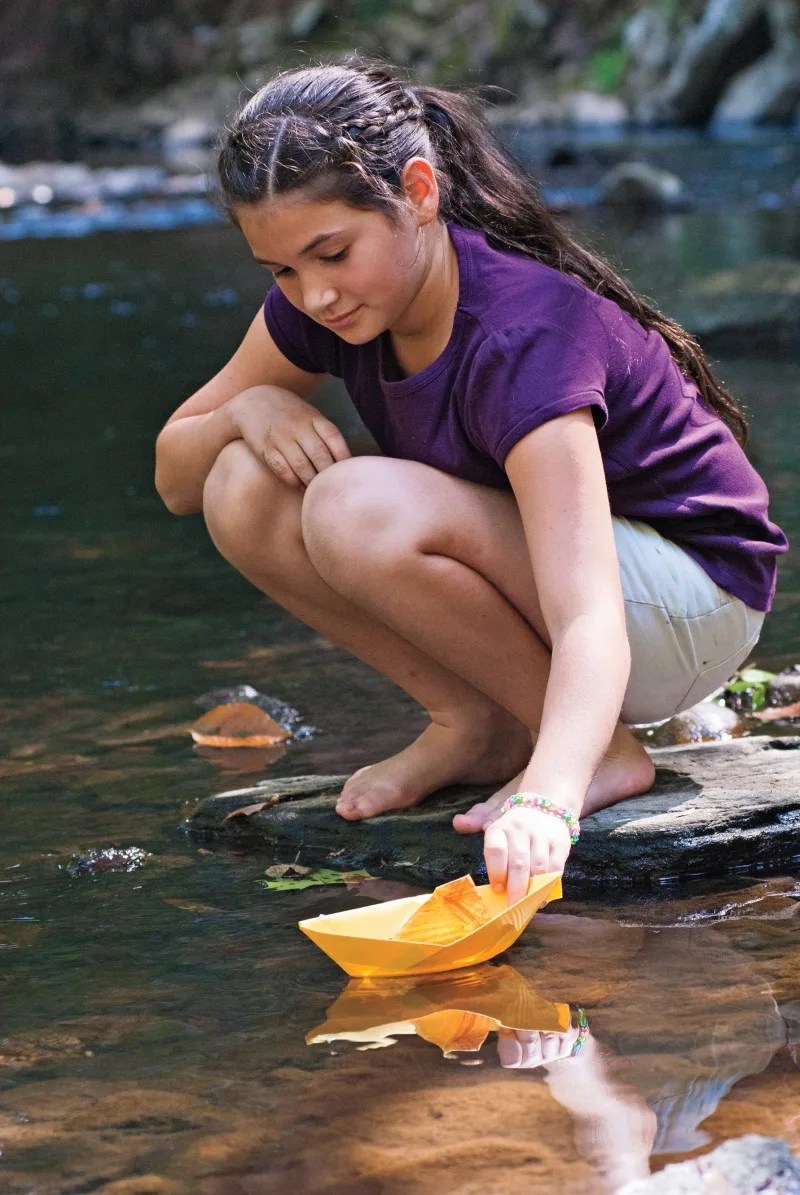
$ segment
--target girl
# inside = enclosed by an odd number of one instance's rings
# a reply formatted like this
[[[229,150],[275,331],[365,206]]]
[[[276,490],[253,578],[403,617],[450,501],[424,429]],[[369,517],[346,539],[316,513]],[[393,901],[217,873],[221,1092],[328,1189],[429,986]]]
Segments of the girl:
[[[157,489],[173,513],[202,512],[218,550],[265,594],[406,689],[428,712],[431,724],[405,751],[353,774],[336,807],[351,820],[412,805],[442,786],[462,782],[502,785],[496,795],[453,820],[459,832],[484,831],[489,880],[515,901],[536,871],[562,870],[584,814],[649,790],[654,765],[624,724],[662,720],[709,695],[736,670],[756,642],[774,591],[776,557],[786,540],[767,517],[767,492],[742,451],[747,426],[733,399],[713,377],[698,345],[553,221],[528,179],[493,142],[477,104],[465,95],[407,83],[385,66],[360,63],[295,69],[269,82],[245,105],[225,135],[218,166],[227,210],[275,282],[231,362],[175,412],[157,439]],[[325,374],[340,376],[384,456],[352,458],[344,438],[308,401]]]

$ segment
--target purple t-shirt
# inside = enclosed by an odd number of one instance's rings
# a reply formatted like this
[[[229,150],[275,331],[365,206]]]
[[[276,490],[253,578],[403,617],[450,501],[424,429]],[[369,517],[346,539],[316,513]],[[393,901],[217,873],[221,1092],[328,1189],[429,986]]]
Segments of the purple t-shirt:
[[[526,434],[548,420],[588,405],[593,410],[613,514],[646,522],[688,552],[719,585],[757,610],[768,610],[775,589],[776,555],[786,550],[786,537],[767,517],[768,490],[721,419],[700,398],[696,384],[682,374],[659,333],[647,331],[613,301],[599,296],[579,281],[523,255],[491,247],[483,234],[452,224],[448,227],[458,257],[460,294],[451,337],[442,354],[420,373],[399,380],[388,333],[361,345],[351,345],[292,306],[276,285],[267,294],[264,311],[268,329],[281,352],[302,370],[341,377],[363,421],[385,455],[422,462],[459,477],[497,487],[510,486],[503,468],[508,452]]]

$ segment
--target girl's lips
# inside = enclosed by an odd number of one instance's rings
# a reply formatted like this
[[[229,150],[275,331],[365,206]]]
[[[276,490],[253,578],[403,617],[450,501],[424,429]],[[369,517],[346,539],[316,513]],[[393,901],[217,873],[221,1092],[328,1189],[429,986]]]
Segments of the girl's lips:
[[[348,313],[335,319],[327,320],[325,322],[327,326],[333,329],[339,329],[348,326],[354,319],[361,308],[361,304],[359,306]]]

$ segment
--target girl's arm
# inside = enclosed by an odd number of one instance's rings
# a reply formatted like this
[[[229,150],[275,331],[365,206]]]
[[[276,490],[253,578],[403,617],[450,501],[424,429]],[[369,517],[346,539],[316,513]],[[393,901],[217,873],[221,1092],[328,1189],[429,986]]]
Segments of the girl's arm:
[[[602,460],[591,411],[587,407],[544,423],[517,443],[506,460],[506,470],[522,515],[541,611],[551,639],[552,657],[538,740],[519,789],[548,798],[579,816],[589,785],[603,757],[618,721],[630,668],[630,660],[619,571]],[[556,847],[565,862],[569,847],[569,833],[559,818],[520,807],[497,820],[487,830],[485,851],[490,877],[504,881],[509,858],[515,854],[513,838],[529,833],[532,841],[531,861],[544,860],[535,870],[547,870],[548,848],[537,852],[534,839],[557,837]],[[527,890],[527,875],[512,887],[509,869],[509,899]]]
[[[307,373],[291,363],[277,348],[259,311],[238,349],[222,370],[176,410],[162,430],[156,442],[156,488],[169,509],[178,515],[200,512],[204,483],[221,450],[234,439],[245,439],[258,458],[287,484],[299,486],[326,465],[350,455],[345,442],[337,428],[306,401],[325,375]]]

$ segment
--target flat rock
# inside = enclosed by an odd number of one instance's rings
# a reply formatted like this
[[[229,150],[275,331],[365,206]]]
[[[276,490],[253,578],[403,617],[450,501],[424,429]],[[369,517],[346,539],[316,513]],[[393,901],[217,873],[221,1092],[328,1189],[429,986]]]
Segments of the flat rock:
[[[688,285],[672,306],[672,313],[679,322],[701,340],[706,349],[724,354],[739,355],[743,353],[773,356],[776,351],[795,350],[798,340],[797,331],[800,314],[800,262],[792,258],[762,258],[746,265],[714,272]]]
[[[658,770],[655,786],[647,795],[620,803],[583,820],[581,841],[572,851],[565,874],[566,879],[589,885],[650,883],[665,878],[712,876],[758,868],[785,868],[800,860],[800,736],[777,738],[762,736],[727,742],[663,748],[650,752]],[[466,786],[447,788],[417,807],[358,822],[346,822],[335,813],[334,804],[346,776],[303,776],[262,781],[255,785],[204,799],[184,825],[191,834],[232,846],[267,850],[280,857],[293,858],[300,852],[304,862],[370,870],[373,874],[398,877],[428,886],[471,871],[478,878],[483,874],[482,835],[461,835],[452,830],[451,819],[492,790]],[[278,793],[281,799],[269,808],[237,816],[236,811],[268,800]]]

